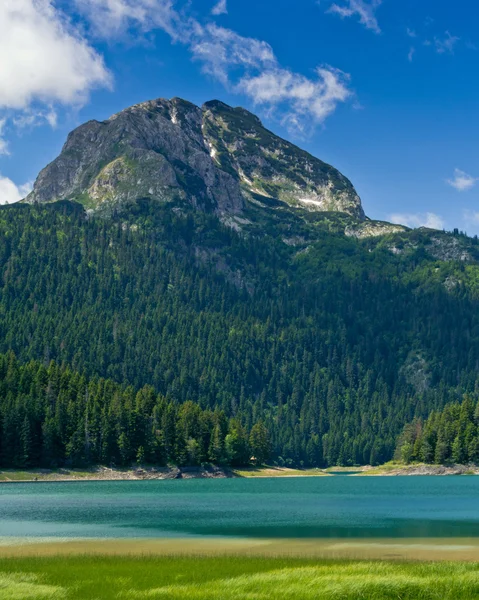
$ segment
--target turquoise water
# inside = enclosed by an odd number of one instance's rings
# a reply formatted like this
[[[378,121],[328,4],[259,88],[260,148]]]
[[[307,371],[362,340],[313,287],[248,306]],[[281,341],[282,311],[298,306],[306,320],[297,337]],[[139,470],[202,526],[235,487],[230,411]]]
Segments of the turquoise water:
[[[479,477],[326,477],[320,478],[193,480],[129,482],[0,483],[0,537],[103,537],[136,538],[204,536],[203,535],[269,538],[332,538],[479,537]]]

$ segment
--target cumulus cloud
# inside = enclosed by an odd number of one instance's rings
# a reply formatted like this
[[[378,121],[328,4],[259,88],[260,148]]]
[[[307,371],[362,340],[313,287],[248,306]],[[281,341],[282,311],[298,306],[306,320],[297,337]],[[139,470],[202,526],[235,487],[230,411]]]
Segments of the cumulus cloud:
[[[0,2],[0,109],[25,110],[35,102],[50,104],[57,103],[66,105],[83,104],[93,88],[110,84],[110,76],[100,55],[74,29],[65,16],[56,9],[50,0],[17,0]]]
[[[316,77],[312,78],[294,72],[281,66],[277,59],[271,46],[263,41],[241,36],[233,31],[211,24],[203,28],[197,28],[190,44],[193,59],[203,63],[203,71],[219,80],[232,91],[245,94],[257,105],[265,106],[276,110],[284,124],[291,129],[303,131],[309,123],[322,123],[336,108],[338,104],[346,101],[353,95],[349,87],[349,76],[341,71],[328,66],[323,66],[316,69]]]
[[[55,106],[81,106],[86,102],[92,89],[111,85],[111,76],[105,66],[103,59],[74,27],[69,19],[53,5],[52,0],[5,0],[0,2],[0,154],[8,154],[8,144],[3,134],[7,121],[18,127],[34,126],[47,123],[54,126],[58,117]],[[3,191],[8,182],[11,197],[12,183],[3,179]]]
[[[203,63],[203,71],[219,80],[231,90],[244,94],[250,98],[255,104],[277,109],[281,115],[281,120],[291,129],[303,131],[308,122],[322,123],[336,108],[338,104],[353,96],[348,86],[350,76],[327,65],[316,69],[316,78],[310,78],[282,67],[278,61],[271,46],[263,41],[241,36],[231,30],[211,24],[203,28],[197,28],[190,44],[193,59]]]
[[[17,202],[25,198],[29,194],[32,189],[32,183],[28,183],[23,185],[17,186],[11,179],[4,177],[0,173],[0,205],[12,204]]]
[[[267,70],[258,75],[244,78],[240,81],[239,86],[256,104],[263,104],[280,107],[285,104],[290,108],[285,111],[283,119],[285,124],[295,129],[304,130],[305,125],[312,119],[315,123],[322,123],[336,108],[338,104],[347,100],[352,94],[348,87],[349,79],[348,75],[338,70],[324,65],[316,70],[316,79],[311,79],[304,76],[279,67]]]
[[[425,213],[398,213],[392,214],[389,218],[390,222],[403,225],[412,228],[427,227],[425,228],[440,230],[444,229],[445,225],[444,219],[440,216],[431,212],[427,212]]]
[[[446,180],[448,184],[460,192],[468,191],[474,187],[479,179],[472,176],[461,170],[456,168],[454,172],[454,178]]]
[[[227,4],[227,0],[219,0],[212,10],[212,14],[216,16],[217,15],[227,14],[228,13]]]
[[[75,0],[78,8],[91,23],[97,33],[108,38],[114,38],[136,28],[142,31],[161,29],[170,35],[172,41],[182,43],[189,48],[193,60],[201,63],[203,72],[219,81],[231,92],[246,94],[254,103],[274,110],[289,128],[304,130],[307,123],[322,123],[336,108],[338,104],[347,100],[352,94],[348,87],[348,76],[340,71],[328,66],[318,68],[313,79],[284,68],[276,58],[273,48],[265,41],[242,36],[230,29],[220,27],[214,23],[203,24],[183,11],[176,10],[174,0]]]
[[[357,16],[361,24],[362,24],[367,28],[377,33],[381,32],[375,13],[378,7],[382,4],[382,0],[343,0],[342,4],[333,3],[328,10],[329,13],[336,14],[343,18]]]

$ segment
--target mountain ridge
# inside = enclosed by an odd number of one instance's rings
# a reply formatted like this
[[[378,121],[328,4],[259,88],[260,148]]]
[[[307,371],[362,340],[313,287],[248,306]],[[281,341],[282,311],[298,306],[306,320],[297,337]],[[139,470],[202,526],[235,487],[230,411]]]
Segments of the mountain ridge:
[[[366,218],[358,195],[351,182],[336,169],[267,130],[257,116],[242,108],[233,108],[219,101],[210,101],[201,108],[179,98],[168,100],[160,99],[141,103],[128,108],[103,121],[89,121],[70,133],[60,155],[39,174],[33,190],[25,201],[32,203],[41,203],[68,199],[78,201],[88,209],[106,213],[141,198],[149,198],[164,202],[187,202],[200,209],[214,212],[221,216],[241,215],[250,204],[261,206],[261,198],[278,200],[281,207],[323,212],[344,212],[360,222]]]

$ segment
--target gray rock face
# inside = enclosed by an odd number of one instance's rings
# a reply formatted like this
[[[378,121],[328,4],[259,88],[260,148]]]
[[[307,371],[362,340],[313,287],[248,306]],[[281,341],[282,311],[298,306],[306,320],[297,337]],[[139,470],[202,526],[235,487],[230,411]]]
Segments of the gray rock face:
[[[365,239],[373,237],[380,237],[396,233],[406,232],[407,228],[403,226],[377,221],[366,220],[354,226],[345,228],[345,236],[352,237],[358,239]],[[395,248],[390,250],[395,254],[399,254]]]
[[[360,199],[351,182],[337,170],[290,143],[280,138],[264,128],[261,122],[255,115],[241,108],[232,108],[218,101],[213,101],[204,105],[204,122],[203,131],[215,162],[226,171],[234,174],[239,178],[246,197],[263,196],[279,200],[291,206],[312,211],[344,212],[360,220],[365,218]]]
[[[209,102],[202,108],[177,98],[170,101],[161,99],[136,105],[117,114],[104,122],[90,121],[70,134],[60,156],[40,173],[33,191],[25,200],[32,203],[42,203],[68,199],[80,202],[89,210],[108,212],[137,200],[146,198],[162,202],[187,202],[200,210],[211,211],[221,216],[241,215],[249,201],[256,202],[261,196],[275,199],[290,206],[313,211],[337,211],[346,213],[360,220],[365,219],[361,202],[351,183],[335,169],[266,130],[256,116],[241,108],[234,109],[220,102]]]

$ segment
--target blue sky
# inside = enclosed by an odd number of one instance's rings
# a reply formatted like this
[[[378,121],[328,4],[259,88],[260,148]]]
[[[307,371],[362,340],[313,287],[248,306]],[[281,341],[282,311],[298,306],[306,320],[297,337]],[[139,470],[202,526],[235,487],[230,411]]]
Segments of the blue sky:
[[[157,97],[179,96],[199,104],[214,98],[255,111],[269,128],[340,169],[354,182],[370,218],[399,221],[412,226],[458,227],[472,234],[479,233],[479,77],[479,4],[471,0],[343,0],[55,0],[4,0],[0,5],[0,202],[15,201],[26,192],[41,168],[58,154],[69,131],[88,119],[103,119],[132,104]]]

